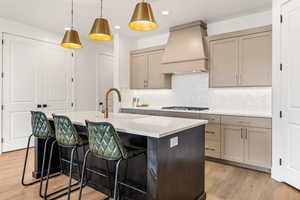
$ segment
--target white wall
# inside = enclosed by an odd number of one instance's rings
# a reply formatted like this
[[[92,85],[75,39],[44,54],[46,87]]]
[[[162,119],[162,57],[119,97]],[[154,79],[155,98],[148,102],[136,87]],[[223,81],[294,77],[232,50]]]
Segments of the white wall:
[[[208,88],[208,73],[195,73],[197,74],[183,75],[172,75],[172,90],[135,90],[123,89],[122,91],[124,99],[123,104],[128,106],[131,105],[131,100],[133,96],[140,96],[147,104],[160,106],[163,105],[177,105],[200,106],[208,106],[215,109],[241,110],[265,112],[270,113],[271,111],[271,88],[242,88],[220,89],[212,89]],[[272,11],[265,11],[258,13],[217,22],[209,23],[208,26],[208,34],[211,35],[235,31],[262,26],[268,25],[272,24]],[[166,44],[168,37],[168,33],[158,35],[137,40],[135,49],[145,48],[153,46]],[[128,55],[128,51],[123,53]]]
[[[96,62],[96,54],[100,52],[108,52],[112,53],[113,49],[113,45],[102,44],[90,41],[86,38],[81,37],[84,48],[75,51],[75,84],[77,84],[75,87],[75,104],[77,110],[90,110],[95,109],[96,96],[95,92],[96,82],[95,72]],[[53,33],[34,27],[24,24],[2,18],[0,18],[0,33],[6,32],[35,39],[49,42],[54,43],[58,45],[60,43],[63,36],[62,34]],[[2,53],[2,48],[0,48],[0,53]],[[0,63],[2,58],[0,57]]]
[[[77,50],[76,51],[75,75],[75,105],[76,110],[95,110],[97,105],[96,90],[96,78],[97,56],[100,53],[107,53],[112,54],[113,50],[111,46],[105,45],[98,45],[94,42],[89,41],[85,41],[85,45],[83,49]]]

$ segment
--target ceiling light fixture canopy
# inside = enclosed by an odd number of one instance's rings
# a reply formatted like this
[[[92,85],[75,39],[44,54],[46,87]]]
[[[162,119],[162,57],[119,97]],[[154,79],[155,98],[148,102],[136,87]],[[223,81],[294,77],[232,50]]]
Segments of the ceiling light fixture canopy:
[[[68,30],[66,30],[64,37],[60,45],[65,48],[69,48],[74,49],[79,48],[83,48],[82,44],[81,44],[78,32],[74,29],[74,4],[73,0],[72,1],[71,18],[71,28]]]
[[[96,18],[94,22],[93,26],[90,32],[89,37],[90,38],[94,40],[100,40],[105,41],[112,40],[113,38],[113,36],[111,34],[108,20],[104,18],[103,17],[103,0],[101,0],[101,9],[100,18]]]
[[[151,6],[149,3],[145,2],[145,0],[142,0],[142,2],[138,3],[136,6],[130,22],[129,25],[130,28],[134,30],[143,31],[147,31],[151,30],[156,29],[158,25],[157,24],[154,17]]]

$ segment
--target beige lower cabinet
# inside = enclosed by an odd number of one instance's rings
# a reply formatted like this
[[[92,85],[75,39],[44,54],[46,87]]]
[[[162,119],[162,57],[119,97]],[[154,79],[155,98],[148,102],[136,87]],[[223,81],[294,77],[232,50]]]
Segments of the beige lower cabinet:
[[[271,131],[270,129],[256,128],[246,128],[245,141],[244,162],[251,165],[269,168],[271,167],[271,152],[272,136]]]
[[[272,135],[272,120],[269,118],[245,117],[220,115],[177,112],[154,111],[144,110],[135,110],[132,112],[128,109],[122,109],[122,112],[150,115],[173,117],[208,120],[208,124],[206,125],[205,136],[205,155],[210,158],[216,158],[215,160],[231,161],[246,165],[251,168],[260,169],[256,167],[261,167],[261,170],[266,171],[271,168],[272,152],[271,153]]]
[[[223,121],[234,124],[236,123],[245,124],[240,126],[228,124],[221,124],[221,158],[225,160],[232,161],[259,167],[267,168],[271,168],[271,161],[272,155],[271,151],[272,137],[271,129],[269,127],[271,123],[271,119],[256,118],[230,117],[225,116]],[[262,127],[251,127],[254,125],[260,126]],[[228,120],[231,119],[231,121]]]
[[[238,162],[242,162],[243,161],[244,153],[244,141],[243,137],[242,128],[237,126],[227,125],[222,125],[221,132],[222,137],[221,142],[221,158],[227,160]]]

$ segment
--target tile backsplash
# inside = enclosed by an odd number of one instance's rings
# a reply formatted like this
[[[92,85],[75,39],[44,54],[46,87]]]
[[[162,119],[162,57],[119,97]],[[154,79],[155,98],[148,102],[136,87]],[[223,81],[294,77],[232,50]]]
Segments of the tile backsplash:
[[[211,109],[222,110],[247,111],[256,112],[264,112],[271,113],[272,91],[271,87],[262,87],[240,88],[223,88],[213,89],[208,87],[208,73],[196,73],[198,74],[180,75],[172,75],[172,90],[135,90],[123,89],[122,91],[123,101],[122,106],[132,106],[132,97],[140,97],[143,103],[149,104],[151,106],[168,106],[172,105],[191,106],[210,107]]]

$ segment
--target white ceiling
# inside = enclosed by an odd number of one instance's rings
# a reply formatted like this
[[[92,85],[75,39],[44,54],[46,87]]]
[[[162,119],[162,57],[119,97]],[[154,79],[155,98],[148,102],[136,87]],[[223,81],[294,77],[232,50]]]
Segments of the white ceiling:
[[[153,35],[162,32],[167,32],[170,26],[176,25],[200,19],[210,22],[250,13],[257,12],[262,10],[271,9],[272,0],[148,0],[151,4],[157,21],[160,27],[156,30],[145,33],[130,30],[127,25],[129,21],[135,5],[140,0],[104,0],[104,16],[109,19],[112,30],[115,25],[121,26],[120,32],[129,36],[138,37]],[[69,26],[70,18],[70,10],[71,0],[0,0],[0,16],[11,19],[48,30],[53,32],[60,33],[64,33],[64,28]],[[81,35],[87,35],[91,27],[95,17],[99,14],[100,0],[74,0],[75,8],[75,24]],[[164,10],[170,10],[170,16],[162,16],[160,12]]]

